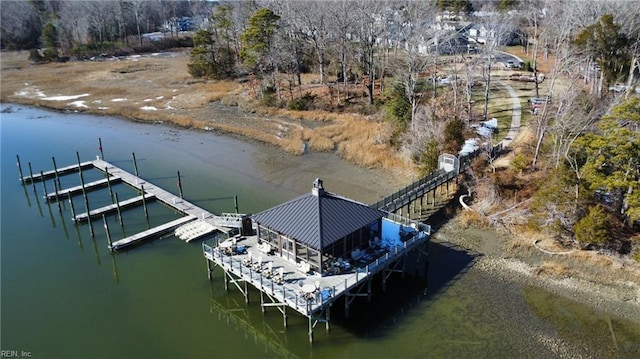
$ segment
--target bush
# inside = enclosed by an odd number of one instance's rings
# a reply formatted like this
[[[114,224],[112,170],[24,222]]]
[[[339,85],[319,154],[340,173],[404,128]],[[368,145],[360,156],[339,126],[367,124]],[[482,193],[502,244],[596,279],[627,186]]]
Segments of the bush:
[[[287,104],[287,108],[290,110],[303,111],[312,110],[315,108],[314,104],[315,96],[308,92],[300,98],[292,100]]]
[[[574,233],[576,240],[584,246],[588,247],[593,246],[600,246],[606,243],[609,239],[609,231],[607,225],[609,221],[609,215],[599,204],[594,207],[590,208],[588,214],[577,222],[574,226]]]
[[[39,51],[39,50],[34,48],[29,51],[29,58],[28,56],[29,61],[38,63],[43,61],[43,58]]]

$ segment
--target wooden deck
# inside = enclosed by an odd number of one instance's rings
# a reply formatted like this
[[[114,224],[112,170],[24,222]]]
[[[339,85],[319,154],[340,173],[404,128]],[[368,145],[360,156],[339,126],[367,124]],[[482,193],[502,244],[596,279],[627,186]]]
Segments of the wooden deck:
[[[203,251],[205,258],[220,267],[226,272],[230,273],[240,281],[245,281],[270,297],[277,302],[292,308],[304,316],[311,317],[332,304],[336,298],[343,296],[365,296],[362,291],[367,292],[367,284],[375,274],[394,266],[404,255],[426,243],[429,239],[429,233],[417,231],[415,236],[400,245],[372,252],[364,259],[357,262],[353,262],[350,269],[334,274],[322,276],[315,274],[304,273],[299,270],[295,263],[276,255],[268,255],[258,250],[258,241],[257,236],[240,237],[236,239],[236,245],[246,247],[246,254],[239,254],[229,255],[225,253],[224,244],[210,245],[203,243]],[[284,267],[284,280],[280,283],[274,279],[273,273],[278,271]],[[310,293],[304,291],[304,288],[314,287],[314,291]],[[246,265],[250,257],[253,265]],[[266,269],[271,268],[271,273]]]

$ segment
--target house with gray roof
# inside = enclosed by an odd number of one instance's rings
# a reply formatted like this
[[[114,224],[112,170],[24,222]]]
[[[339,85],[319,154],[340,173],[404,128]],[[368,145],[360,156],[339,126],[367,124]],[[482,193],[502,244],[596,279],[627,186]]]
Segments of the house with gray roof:
[[[383,212],[368,205],[325,191],[322,180],[316,178],[311,192],[252,216],[253,220],[257,227],[258,243],[263,246],[269,245],[270,251],[294,263],[308,265],[309,270],[324,276],[332,271],[331,265],[342,258],[351,260],[352,254],[365,250],[381,237]]]

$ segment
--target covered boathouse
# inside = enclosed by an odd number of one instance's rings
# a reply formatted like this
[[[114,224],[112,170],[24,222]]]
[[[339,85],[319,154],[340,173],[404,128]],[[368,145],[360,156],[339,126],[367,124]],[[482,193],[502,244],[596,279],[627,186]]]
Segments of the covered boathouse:
[[[316,178],[311,192],[252,216],[252,226],[245,226],[239,235],[219,240],[212,244],[202,243],[210,281],[214,269],[219,266],[224,272],[225,290],[232,284],[245,295],[245,301],[249,303],[249,284],[259,290],[263,313],[269,307],[275,307],[282,313],[285,327],[287,326],[287,308],[292,309],[309,318],[309,340],[313,343],[313,330],[318,322],[323,322],[329,330],[330,309],[337,298],[344,297],[344,314],[348,315],[349,307],[356,297],[371,297],[371,281],[379,272],[383,288],[392,272],[403,272],[406,256],[415,249],[426,256],[430,232],[430,226],[373,208],[368,205],[325,191],[322,180]]]

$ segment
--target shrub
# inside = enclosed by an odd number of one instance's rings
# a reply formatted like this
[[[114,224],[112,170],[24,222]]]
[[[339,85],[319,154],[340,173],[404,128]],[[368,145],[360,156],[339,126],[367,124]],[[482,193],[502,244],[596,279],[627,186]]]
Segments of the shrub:
[[[286,105],[289,110],[301,111],[305,111],[314,109],[314,104],[315,96],[308,92],[301,97],[297,99],[292,100]]]
[[[590,208],[588,214],[579,220],[574,226],[575,237],[578,242],[587,247],[593,246],[595,245],[600,246],[606,243],[609,238],[609,232],[607,224],[609,221],[609,216],[599,204],[594,207]]]

